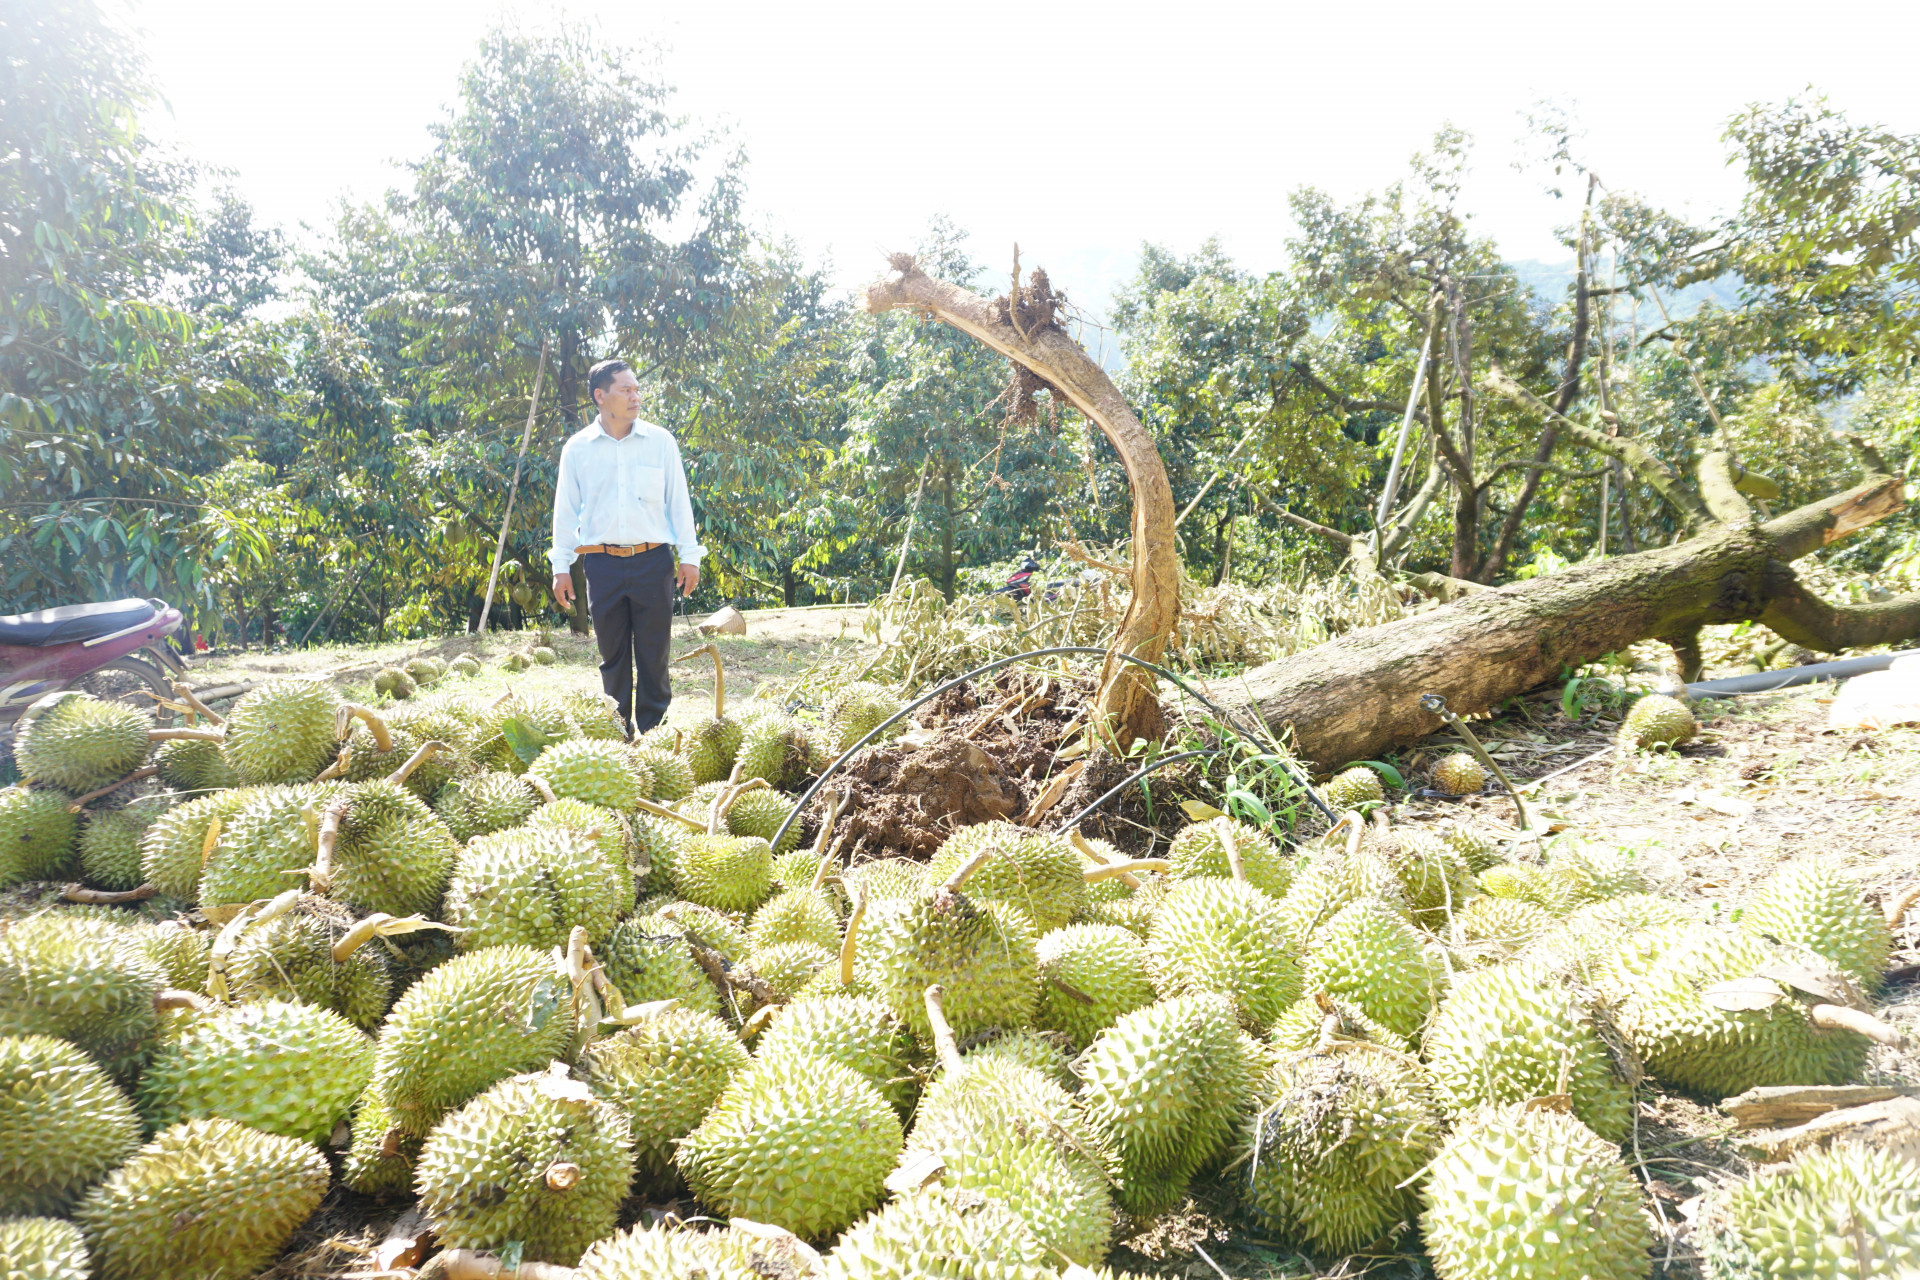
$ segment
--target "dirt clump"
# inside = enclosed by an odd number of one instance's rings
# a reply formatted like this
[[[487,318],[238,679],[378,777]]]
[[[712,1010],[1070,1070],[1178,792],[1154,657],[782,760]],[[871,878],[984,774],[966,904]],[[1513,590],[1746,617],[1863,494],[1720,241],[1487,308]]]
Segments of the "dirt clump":
[[[1011,819],[1023,811],[1027,800],[1018,784],[992,755],[956,733],[943,733],[921,746],[892,746],[866,750],[849,762],[843,772],[850,798],[834,836],[868,857],[900,855],[927,859],[955,828],[996,819]]]

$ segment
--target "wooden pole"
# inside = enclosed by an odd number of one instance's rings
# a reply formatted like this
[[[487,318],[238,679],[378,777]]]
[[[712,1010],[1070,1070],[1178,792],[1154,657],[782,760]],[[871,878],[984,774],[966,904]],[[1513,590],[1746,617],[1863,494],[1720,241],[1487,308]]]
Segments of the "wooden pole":
[[[474,634],[484,634],[488,625],[490,612],[522,472],[539,401],[548,349],[548,340],[543,340],[525,427],[519,450],[505,514],[501,526],[482,611]]]

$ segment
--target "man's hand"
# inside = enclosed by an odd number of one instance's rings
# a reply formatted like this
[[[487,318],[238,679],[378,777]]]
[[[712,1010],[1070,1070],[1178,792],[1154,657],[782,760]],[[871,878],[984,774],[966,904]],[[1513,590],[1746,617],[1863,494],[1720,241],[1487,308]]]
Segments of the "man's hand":
[[[682,593],[690,597],[697,588],[700,580],[699,566],[682,562],[678,567],[676,573],[676,582]]]
[[[574,590],[570,574],[564,573],[558,573],[553,576],[551,586],[553,594],[560,606],[564,609],[571,609],[573,604]]]

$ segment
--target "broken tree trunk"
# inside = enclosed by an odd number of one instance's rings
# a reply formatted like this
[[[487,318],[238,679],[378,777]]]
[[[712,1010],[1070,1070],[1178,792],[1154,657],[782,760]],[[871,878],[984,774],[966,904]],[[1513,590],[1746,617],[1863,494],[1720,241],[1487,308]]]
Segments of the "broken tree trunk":
[[[1700,462],[1697,492],[1630,439],[1608,438],[1557,413],[1495,371],[1489,389],[1552,418],[1562,434],[1622,461],[1655,487],[1696,532],[1676,545],[1578,566],[1549,576],[1473,594],[1417,616],[1355,632],[1244,674],[1240,695],[1277,730],[1291,732],[1298,754],[1322,769],[1333,769],[1428,735],[1443,723],[1418,703],[1424,693],[1438,693],[1460,715],[1490,710],[1511,696],[1563,678],[1575,668],[1649,638],[1665,640],[1690,664],[1697,664],[1697,632],[1703,625],[1757,620],[1791,641],[1825,653],[1920,636],[1920,595],[1869,605],[1836,605],[1816,597],[1795,575],[1790,563],[1897,510],[1906,502],[1904,486],[1864,441],[1852,440],[1865,479],[1855,487],[1761,524],[1733,484],[1726,454],[1709,454]]]
[[[1036,271],[1027,290],[1016,286],[1008,297],[990,299],[923,274],[909,254],[890,256],[891,275],[867,287],[862,306],[870,313],[909,308],[932,316],[996,350],[1047,383],[1103,431],[1120,456],[1129,477],[1133,498],[1131,600],[1111,648],[1154,663],[1161,660],[1179,617],[1179,569],[1175,539],[1175,511],[1168,476],[1153,441],[1100,366],[1053,321],[1053,296],[1043,273]],[[1134,738],[1158,739],[1165,727],[1151,674],[1109,655],[1096,705],[1124,746]]]

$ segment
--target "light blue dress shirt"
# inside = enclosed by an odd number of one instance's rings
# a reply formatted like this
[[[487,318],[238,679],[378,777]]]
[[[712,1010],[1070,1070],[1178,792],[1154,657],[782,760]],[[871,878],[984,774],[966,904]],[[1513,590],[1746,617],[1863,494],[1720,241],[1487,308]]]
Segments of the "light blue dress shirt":
[[[654,424],[636,420],[629,434],[619,440],[607,434],[598,418],[568,439],[562,450],[556,487],[549,558],[554,575],[565,574],[577,557],[576,548],[587,544],[630,545],[653,542],[674,544],[682,563],[698,566],[702,556],[678,444],[669,432]]]

